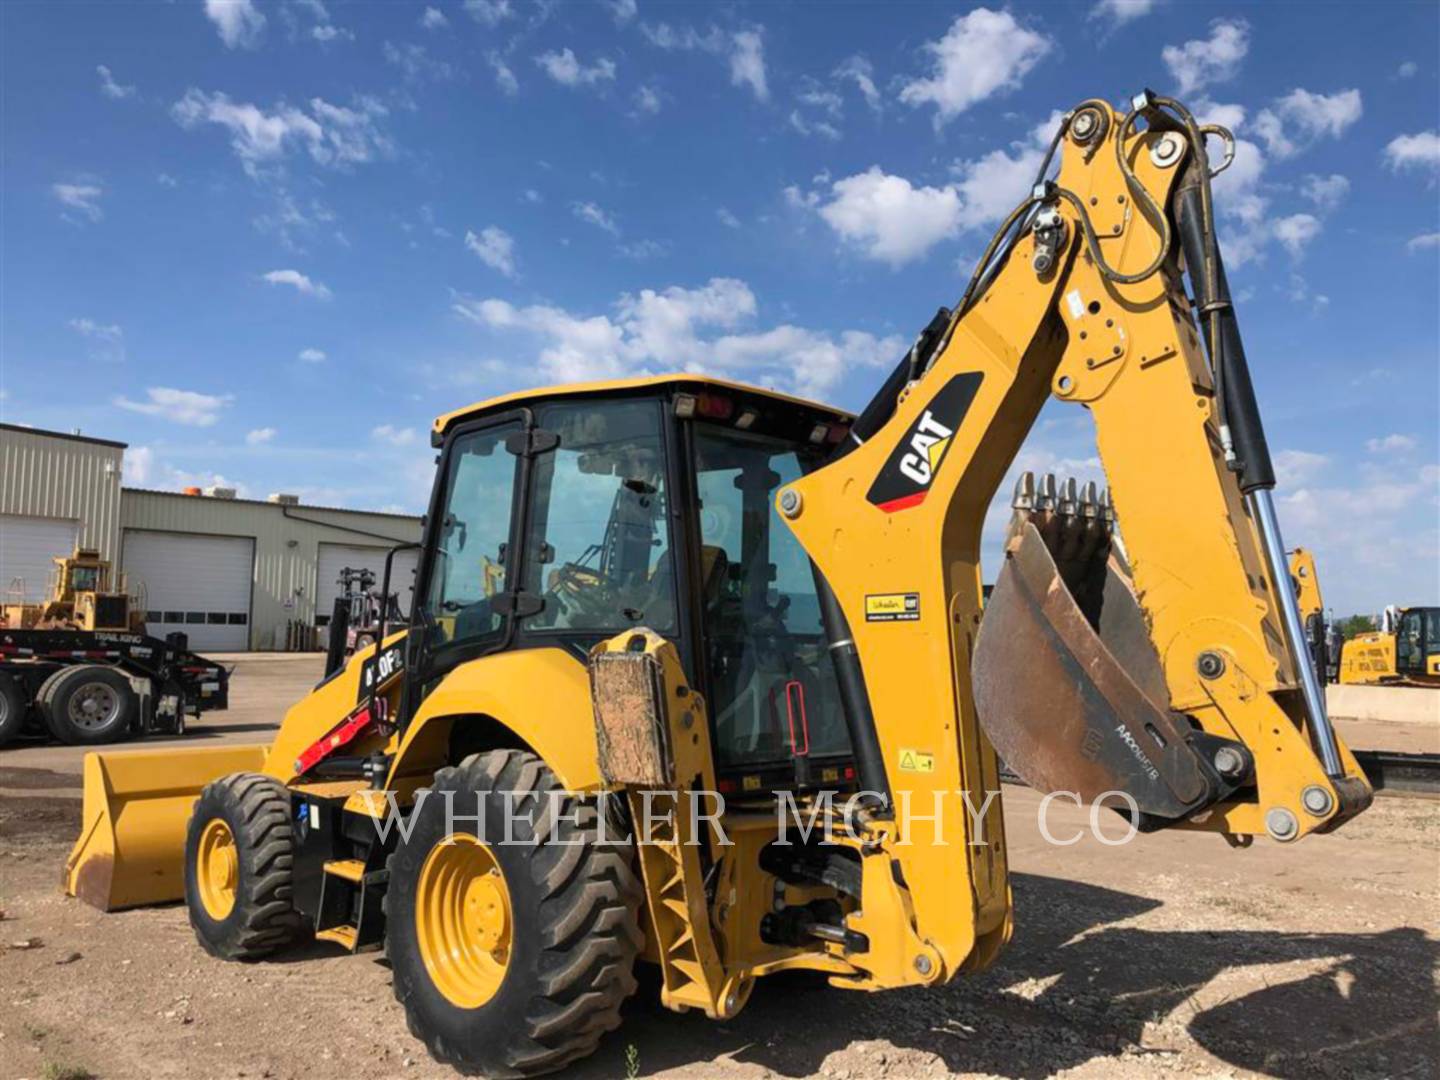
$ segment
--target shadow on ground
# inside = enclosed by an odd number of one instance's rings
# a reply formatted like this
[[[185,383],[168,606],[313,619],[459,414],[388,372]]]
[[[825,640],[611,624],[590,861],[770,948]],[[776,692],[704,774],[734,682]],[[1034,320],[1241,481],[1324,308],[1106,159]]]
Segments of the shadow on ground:
[[[1131,894],[1034,875],[1013,875],[1017,908],[1023,916],[1014,942],[991,972],[941,988],[870,994],[827,989],[808,976],[762,979],[742,1016],[723,1025],[696,1015],[676,1015],[649,1001],[634,1003],[623,1028],[573,1074],[582,1077],[624,1076],[626,1048],[637,1048],[642,1075],[721,1057],[762,1066],[786,1077],[817,1073],[830,1053],[873,1039],[937,1056],[949,1070],[1028,1079],[1123,1054],[1142,1055],[1146,1023],[1162,1019],[1227,968],[1321,960],[1325,970],[1198,1010],[1182,1021],[1193,1039],[1223,1062],[1279,1077],[1432,1075],[1437,1038],[1435,975],[1440,949],[1418,929],[1399,929],[1373,934],[1291,934],[1269,931],[1148,930],[1112,925],[1155,908],[1160,902]],[[850,1068],[853,1075],[867,1075],[881,1064],[876,1060]],[[1006,989],[1019,984],[1031,988],[1030,997]]]

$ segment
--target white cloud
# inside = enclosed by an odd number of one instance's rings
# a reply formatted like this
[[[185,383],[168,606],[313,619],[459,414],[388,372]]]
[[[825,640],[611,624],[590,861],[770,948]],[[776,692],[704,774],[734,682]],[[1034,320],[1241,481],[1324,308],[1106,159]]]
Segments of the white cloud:
[[[123,451],[122,466],[122,484],[131,487],[142,487],[150,481],[154,467],[154,451],[148,446],[130,446]]]
[[[294,269],[278,269],[263,274],[263,280],[271,284],[291,286],[302,294],[314,296],[319,299],[329,299],[332,295],[330,289],[323,284]]]
[[[265,444],[271,442],[277,433],[276,429],[272,427],[265,427],[252,430],[246,434],[245,439],[247,445],[255,446]]]
[[[498,88],[507,96],[514,96],[518,93],[519,87],[518,81],[512,70],[501,56],[497,52],[487,54],[487,62],[491,68]]]
[[[1350,191],[1350,182],[1345,176],[1338,174],[1323,176],[1311,174],[1306,176],[1301,185],[1301,193],[1322,211],[1328,212],[1338,207]]]
[[[1323,137],[1338,138],[1363,115],[1361,93],[1355,89],[1344,90],[1331,95],[1317,94],[1298,88],[1273,102],[1256,117],[1254,131],[1264,141],[1269,152],[1281,159],[1292,156]]]
[[[318,164],[337,167],[366,162],[389,152],[392,146],[377,124],[389,111],[375,99],[361,98],[354,109],[333,105],[318,97],[310,99],[310,113],[282,103],[269,113],[254,104],[233,102],[223,93],[208,94],[193,87],[171,109],[172,116],[183,128],[190,129],[204,123],[218,124],[230,133],[231,146],[249,174],[256,175],[260,165],[282,158],[289,146],[301,145]]]
[[[737,229],[741,228],[741,222],[731,211],[724,207],[719,207],[716,211],[717,219],[726,227],[732,229]]]
[[[1327,455],[1296,449],[1281,449],[1272,456],[1278,483],[1285,487],[1299,486],[1325,474],[1330,467],[1330,459]]]
[[[577,218],[614,235],[619,236],[619,227],[613,216],[594,203],[589,201],[572,203],[572,211]]]
[[[995,11],[982,7],[956,18],[943,38],[923,46],[933,59],[932,76],[908,82],[900,92],[900,101],[915,107],[933,103],[936,107],[936,127],[996,93],[1018,88],[1025,75],[1053,48],[1047,37],[1021,25],[1008,11]]]
[[[636,91],[633,98],[637,111],[654,115],[659,112],[662,106],[662,100],[660,95],[653,87],[642,85]]]
[[[382,54],[387,62],[400,68],[407,79],[413,82],[428,79],[435,81],[448,81],[456,77],[458,73],[455,67],[448,62],[430,56],[427,49],[418,43],[402,43],[398,45],[387,40],[383,43]]]
[[[526,190],[522,193],[522,197],[527,203],[534,204],[539,204],[544,201],[543,197],[538,190],[531,188]]]
[[[552,305],[515,306],[501,299],[461,299],[453,305],[457,315],[498,333],[531,335],[541,340],[538,362],[547,379],[573,381],[664,370],[705,371],[745,378],[805,394],[822,394],[856,368],[888,366],[905,346],[899,337],[878,338],[867,332],[847,331],[834,334],[788,325],[761,330],[743,330],[759,312],[756,298],[744,281],[716,277],[697,289],[679,287],[622,294],[613,306],[614,315],[578,315]]]
[[[1413,253],[1419,251],[1440,248],[1440,231],[1415,236],[1406,242],[1407,251]]]
[[[759,101],[766,101],[769,97],[766,66],[763,53],[763,40],[760,29],[735,32],[731,38],[733,47],[729,59],[732,86],[749,87]]]
[[[69,325],[74,331],[87,338],[108,344],[119,343],[123,338],[123,329],[117,324],[100,324],[88,318],[77,318],[69,320]]]
[[[388,423],[374,427],[371,431],[371,436],[374,440],[393,446],[400,447],[414,445],[418,440],[417,434],[413,429],[405,428],[398,428]]]
[[[179,181],[173,176],[165,172],[157,173],[156,180],[161,186],[173,189],[179,187]]]
[[[1413,436],[1397,433],[1367,440],[1366,445],[1367,450],[1372,453],[1405,453],[1415,450],[1419,444]]]
[[[1015,208],[1033,185],[1045,152],[1063,116],[1057,111],[1030,130],[1026,138],[1012,143],[1009,150],[994,150],[975,160],[957,162],[953,169],[960,178],[956,188],[963,206],[960,222],[963,228],[976,228],[996,224]]]
[[[916,187],[902,177],[887,174],[874,165],[868,171],[833,182],[828,200],[815,206],[822,218],[841,238],[867,256],[896,267],[925,255],[936,243],[955,235],[961,224],[962,199],[953,187]]]
[[[443,28],[449,25],[449,20],[441,10],[433,7],[426,7],[419,20],[419,25],[423,28],[429,30],[435,30]]]
[[[678,27],[662,22],[657,24],[645,23],[640,24],[640,32],[652,46],[671,51],[700,51],[727,59],[733,86],[750,88],[758,100],[764,101],[769,99],[767,71],[763,53],[763,31],[760,27],[727,34],[713,26],[703,33],[690,26]]]
[[[82,180],[74,182],[59,182],[52,184],[51,191],[54,198],[70,210],[76,211],[92,222],[98,222],[103,216],[99,201],[104,192],[103,186],[97,181]],[[76,217],[66,214],[66,220],[79,221]]]
[[[1273,235],[1286,249],[1293,258],[1301,258],[1305,248],[1321,231],[1321,223],[1315,216],[1305,213],[1299,213],[1276,220],[1273,226]]]
[[[216,25],[219,35],[227,48],[252,48],[258,45],[267,20],[251,0],[205,0],[205,15]]]
[[[1230,80],[1238,73],[1240,65],[1248,53],[1249,39],[1249,24],[1243,19],[1220,18],[1210,24],[1210,38],[1190,40],[1180,46],[1166,46],[1162,51],[1162,58],[1176,82],[1178,95],[1185,97],[1209,85]]]
[[[834,141],[841,139],[841,133],[834,125],[822,119],[806,120],[800,110],[791,110],[788,120],[789,126],[803,136],[817,135]]]
[[[324,362],[327,358],[327,352],[311,346],[301,350],[297,355],[300,360],[307,363],[319,363]]]
[[[122,85],[117,83],[113,77],[110,69],[105,65],[98,65],[96,70],[101,82],[101,91],[105,96],[115,100],[119,100],[129,98],[135,95],[137,88],[133,85]]]
[[[515,277],[514,240],[507,232],[495,226],[487,226],[478,234],[467,229],[464,244],[487,265],[508,277]]]
[[[616,68],[613,61],[603,57],[599,58],[589,67],[583,66],[569,47],[558,52],[550,51],[535,57],[537,64],[556,82],[566,87],[592,86],[601,82],[614,81]]]
[[[835,78],[854,82],[870,108],[878,112],[882,109],[881,94],[874,80],[873,66],[866,57],[857,54],[844,60],[833,72]]]
[[[166,387],[151,387],[146,390],[147,401],[140,402],[134,401],[122,396],[115,398],[113,403],[118,407],[183,425],[205,427],[213,425],[218,419],[219,411],[233,401],[233,395],[212,395]]]
[[[1396,73],[1397,77],[1403,79],[1407,79],[1412,77],[1418,73],[1418,65],[1413,61],[1405,61],[1400,64]]]
[[[624,24],[634,19],[638,13],[638,7],[637,0],[608,0],[606,6],[610,9],[617,24]]]
[[[1146,15],[1154,9],[1156,0],[1099,0],[1090,10],[1090,17],[1109,21],[1114,25],[1119,26]]]
[[[1431,130],[1413,134],[1401,135],[1393,139],[1385,148],[1384,157],[1390,168],[1397,171],[1410,168],[1440,170],[1440,132]]]
[[[510,0],[465,0],[464,8],[476,21],[488,26],[494,26],[515,15]]]

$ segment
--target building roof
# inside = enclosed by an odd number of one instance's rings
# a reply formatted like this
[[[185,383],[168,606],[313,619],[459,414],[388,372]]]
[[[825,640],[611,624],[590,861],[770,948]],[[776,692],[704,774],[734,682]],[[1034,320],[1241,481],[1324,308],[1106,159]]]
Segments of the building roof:
[[[309,504],[285,504],[272,502],[268,500],[240,498],[218,498],[211,496],[186,494],[180,491],[153,489],[126,486],[122,488],[122,494],[130,493],[161,496],[219,505],[236,504],[263,506],[280,511],[289,510],[293,511],[302,510],[392,518],[409,521],[418,521],[422,515],[397,513],[389,511],[324,506]]]
[[[0,423],[0,430],[97,445],[113,448],[126,449],[128,444],[117,441],[98,438],[77,433],[60,432],[24,425],[5,423]]]
[[[842,419],[850,419],[850,414],[835,407],[747,384],[694,373],[672,373],[663,375],[634,377],[621,379],[559,385],[523,390],[481,401],[437,417],[432,430],[439,435],[457,421],[507,405],[517,405],[533,399],[572,396],[589,393],[612,392],[666,386],[697,385],[743,392],[824,412]]]

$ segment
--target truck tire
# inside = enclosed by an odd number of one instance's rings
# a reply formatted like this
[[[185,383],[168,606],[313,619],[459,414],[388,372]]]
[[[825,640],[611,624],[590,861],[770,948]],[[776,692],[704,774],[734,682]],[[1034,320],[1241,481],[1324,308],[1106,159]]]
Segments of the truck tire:
[[[630,841],[600,845],[598,807],[564,793],[553,772],[533,753],[496,749],[437,772],[431,792],[417,803],[410,832],[388,859],[389,882],[385,898],[387,956],[392,966],[394,993],[406,1012],[409,1028],[437,1061],[491,1077],[529,1077],[552,1071],[593,1052],[604,1034],[620,1025],[620,1005],[635,991],[634,964],[644,941],[638,920],[642,894]],[[507,793],[513,792],[515,843],[503,843]],[[447,801],[452,799],[454,812],[447,831]],[[559,811],[552,820],[545,811],[554,804]],[[528,815],[541,822],[532,829]]]
[[[36,698],[46,725],[56,739],[69,745],[92,745],[119,741],[130,733],[138,712],[139,704],[128,679],[115,669],[99,665],[81,665],[63,669],[51,675],[42,686]]]
[[[204,787],[188,822],[185,849],[184,884],[189,920],[203,949],[222,960],[258,960],[293,942],[302,933],[303,919],[293,904],[294,838],[291,825],[291,800],[287,788],[276,779],[259,773],[232,773]]]
[[[19,735],[24,725],[27,709],[25,698],[15,680],[5,674],[0,674],[0,747],[4,747]]]

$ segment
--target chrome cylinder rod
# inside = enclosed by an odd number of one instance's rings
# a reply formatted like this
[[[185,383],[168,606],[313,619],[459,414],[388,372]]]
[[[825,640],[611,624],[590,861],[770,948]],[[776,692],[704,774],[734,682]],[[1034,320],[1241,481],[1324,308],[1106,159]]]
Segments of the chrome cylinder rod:
[[[1251,504],[1257,521],[1270,577],[1279,606],[1286,642],[1300,681],[1302,693],[1313,737],[1327,775],[1337,779],[1344,775],[1334,731],[1328,716],[1324,694],[1306,640],[1295,591],[1291,583],[1287,560],[1270,490],[1259,488],[1250,493]]]

